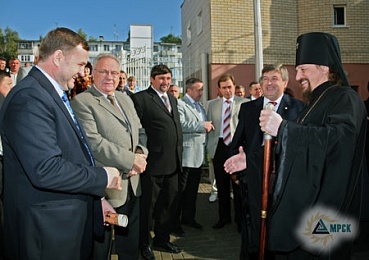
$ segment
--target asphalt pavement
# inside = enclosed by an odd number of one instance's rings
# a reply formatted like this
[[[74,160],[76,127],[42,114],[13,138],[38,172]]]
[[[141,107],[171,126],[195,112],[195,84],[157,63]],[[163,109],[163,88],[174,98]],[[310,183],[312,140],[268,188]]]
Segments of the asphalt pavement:
[[[239,259],[240,243],[240,235],[237,231],[237,226],[235,221],[221,229],[213,229],[212,226],[218,221],[217,202],[211,203],[208,200],[211,189],[211,186],[208,181],[206,173],[204,173],[199,187],[197,205],[197,214],[196,221],[200,223],[203,227],[202,231],[190,227],[184,226],[185,236],[179,237],[171,236],[171,242],[183,248],[183,252],[179,254],[173,254],[164,252],[154,251],[155,256],[157,260],[172,260],[187,259],[210,260],[235,260]],[[355,252],[354,257],[350,260],[369,260],[369,228],[366,227],[366,235],[362,237],[361,242],[355,245]],[[113,254],[112,256],[112,260],[118,260],[117,256]]]

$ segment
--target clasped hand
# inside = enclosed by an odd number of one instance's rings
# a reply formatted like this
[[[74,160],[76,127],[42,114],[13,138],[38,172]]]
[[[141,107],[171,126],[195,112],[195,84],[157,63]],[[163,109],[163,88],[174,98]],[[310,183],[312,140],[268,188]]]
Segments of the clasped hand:
[[[128,177],[140,174],[145,171],[147,163],[146,158],[148,157],[144,154],[140,154],[136,153],[132,169],[130,171],[127,175]]]

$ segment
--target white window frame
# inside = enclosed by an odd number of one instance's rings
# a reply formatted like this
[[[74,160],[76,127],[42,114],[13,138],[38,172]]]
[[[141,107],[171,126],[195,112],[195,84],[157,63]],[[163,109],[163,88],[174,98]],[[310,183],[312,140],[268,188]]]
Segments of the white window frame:
[[[346,9],[346,5],[333,5],[333,26],[336,27],[347,27],[347,20],[346,13],[347,15]],[[343,24],[340,23],[339,25],[338,21],[337,14],[338,9],[343,9]]]

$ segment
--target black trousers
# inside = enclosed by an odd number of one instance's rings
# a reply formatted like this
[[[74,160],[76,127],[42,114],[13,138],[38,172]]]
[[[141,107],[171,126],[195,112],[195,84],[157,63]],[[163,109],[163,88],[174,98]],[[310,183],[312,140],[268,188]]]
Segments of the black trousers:
[[[241,203],[239,193],[239,186],[232,181],[230,175],[224,169],[224,165],[225,161],[229,158],[229,146],[225,145],[222,138],[219,139],[213,161],[215,178],[218,191],[218,203],[219,221],[224,222],[231,222],[231,209],[230,188],[231,182],[234,196],[235,222],[239,224],[241,220]]]
[[[169,242],[170,238],[170,234],[173,230],[175,220],[178,206],[179,184],[179,176],[178,172],[168,175],[151,176],[146,172],[141,175],[141,185],[142,191],[140,213],[140,247],[144,246],[151,245],[152,239],[150,232],[152,229],[154,219],[155,224],[154,229],[155,235],[153,239],[154,244],[161,244]]]
[[[184,174],[187,174],[187,180],[186,185],[183,192],[181,203],[181,219],[182,223],[190,223],[194,221],[195,221],[196,211],[196,206],[198,190],[199,185],[201,177],[201,167],[199,168],[192,168],[184,167],[183,170]]]
[[[116,212],[120,214],[124,214],[128,216],[128,227],[112,226],[105,227],[104,237],[94,242],[94,259],[99,260],[110,259],[112,246],[112,232],[113,228],[115,236],[114,235],[115,250],[120,260],[137,260],[139,257],[139,238],[140,216],[140,198],[134,196],[131,186],[129,185],[128,197],[126,202],[122,207],[115,208]]]

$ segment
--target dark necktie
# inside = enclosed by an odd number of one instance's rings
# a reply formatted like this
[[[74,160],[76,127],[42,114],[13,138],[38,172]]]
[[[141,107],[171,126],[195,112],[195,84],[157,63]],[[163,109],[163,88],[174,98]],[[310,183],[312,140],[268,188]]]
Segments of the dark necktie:
[[[66,92],[64,92],[62,98],[63,101],[67,107],[68,110],[78,131],[80,138],[81,138],[86,150],[87,150],[91,162],[94,167],[95,165],[94,160],[91,152],[82,132],[81,128],[79,124],[71,106],[67,95]]]
[[[231,133],[230,128],[231,110],[231,101],[229,100],[224,101],[227,103],[226,109],[224,113],[223,120],[223,141],[225,145],[229,145],[231,142]]]
[[[277,102],[273,101],[271,101],[267,102],[275,106],[277,105]]]

